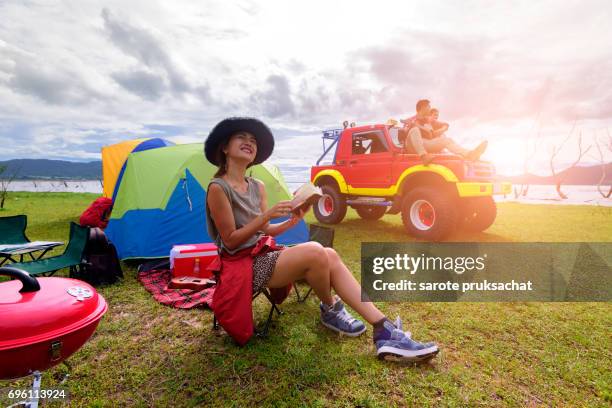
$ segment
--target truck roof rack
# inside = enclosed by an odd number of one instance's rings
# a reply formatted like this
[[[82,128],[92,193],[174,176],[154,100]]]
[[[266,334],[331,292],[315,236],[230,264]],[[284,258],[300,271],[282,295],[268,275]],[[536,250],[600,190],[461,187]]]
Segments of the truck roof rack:
[[[343,130],[338,128],[336,129],[330,129],[324,130],[322,131],[323,135],[323,139],[330,139],[335,140],[339,137]]]
[[[322,131],[323,135],[322,139],[323,143],[323,152],[319,159],[317,160],[316,165],[319,165],[328,152],[335,146],[339,139],[341,134],[344,129],[328,129]],[[325,140],[332,140],[332,142],[327,148],[325,145]],[[333,161],[335,164],[335,153]]]

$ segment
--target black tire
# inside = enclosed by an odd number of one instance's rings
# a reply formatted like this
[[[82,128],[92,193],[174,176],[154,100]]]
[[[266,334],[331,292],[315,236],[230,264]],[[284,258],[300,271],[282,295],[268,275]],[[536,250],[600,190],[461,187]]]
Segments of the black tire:
[[[324,185],[321,187],[323,195],[313,207],[315,216],[318,221],[325,224],[337,224],[343,220],[347,211],[347,206],[345,197],[341,195],[336,187],[328,185]]]
[[[377,220],[381,218],[385,214],[387,210],[387,206],[367,205],[360,205],[354,207],[356,211],[361,218],[365,220]]]
[[[465,231],[476,232],[484,231],[492,225],[496,218],[497,212],[496,204],[492,196],[487,196],[485,197],[474,197],[461,199],[460,212],[459,228]]]
[[[402,221],[408,233],[414,237],[430,241],[440,241],[449,235],[455,230],[457,221],[457,198],[451,193],[446,190],[439,187],[420,187],[406,193],[402,202]]]

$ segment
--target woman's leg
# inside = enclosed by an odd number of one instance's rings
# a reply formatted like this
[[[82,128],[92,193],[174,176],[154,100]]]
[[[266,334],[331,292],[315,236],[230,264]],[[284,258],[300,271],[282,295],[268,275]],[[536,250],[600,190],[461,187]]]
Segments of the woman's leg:
[[[331,287],[333,287],[342,300],[352,308],[372,325],[385,317],[372,302],[361,302],[361,287],[333,248],[325,248],[313,241],[287,248],[282,251],[277,261],[272,275],[268,283],[268,287],[275,288],[281,287],[300,279],[305,279],[309,284],[322,302],[329,305],[333,304],[333,299],[331,295]]]
[[[330,271],[331,285],[342,300],[366,320],[368,323],[373,324],[386,317],[372,302],[361,302],[361,286],[340,258],[336,251],[331,248],[324,248],[327,255]]]
[[[316,242],[308,242],[284,249],[279,256],[272,274],[267,286],[271,288],[280,288],[301,279],[305,279],[312,288],[322,302],[328,305],[333,304],[333,299],[331,295],[330,270],[325,248]]]
[[[361,302],[361,288],[359,284],[341,260],[335,250],[328,248],[324,248],[316,242],[310,242],[285,249],[279,257],[268,285],[270,287],[282,287],[298,279],[305,278],[322,301],[328,305],[332,305],[333,301],[330,291],[330,283],[342,299],[366,320],[374,326],[373,336],[379,356],[394,355],[410,361],[421,361],[432,358],[438,351],[438,347],[433,343],[422,343],[412,340],[409,335],[404,333],[402,341],[398,343],[396,329],[402,330],[401,324],[397,327],[391,322],[370,302]],[[362,329],[357,335],[362,333],[366,328]]]

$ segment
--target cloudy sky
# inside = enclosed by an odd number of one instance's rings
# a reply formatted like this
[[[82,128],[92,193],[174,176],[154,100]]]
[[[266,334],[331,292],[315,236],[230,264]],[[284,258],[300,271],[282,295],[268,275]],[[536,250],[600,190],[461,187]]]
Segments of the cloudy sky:
[[[537,151],[529,163],[531,171],[546,173],[550,149],[572,134],[559,156],[559,166],[575,158],[580,133],[585,146],[606,140],[612,119],[612,3],[605,1],[440,2],[276,1],[61,1],[0,0],[0,159],[23,158],[99,159],[101,146],[136,137],[159,136],[178,142],[201,142],[217,121],[231,115],[252,115],[264,119],[274,130],[279,144],[272,160],[281,165],[311,165],[320,151],[320,129],[337,126],[345,119],[364,124],[413,115],[415,100],[428,97],[441,111],[441,118],[451,123],[449,135],[471,148],[481,139],[489,139],[490,148],[483,158],[495,161],[501,173],[519,173],[524,167],[525,152]],[[584,162],[598,162],[597,148],[593,147]],[[604,160],[611,161],[612,152],[605,152]]]

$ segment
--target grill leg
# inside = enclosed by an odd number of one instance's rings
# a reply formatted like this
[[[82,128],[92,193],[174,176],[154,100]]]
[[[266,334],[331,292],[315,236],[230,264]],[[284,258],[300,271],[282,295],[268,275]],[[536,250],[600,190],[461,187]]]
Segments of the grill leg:
[[[41,374],[38,370],[33,373],[33,377],[34,377],[31,390],[32,390],[32,398],[27,401],[24,401],[26,407],[31,408],[38,408],[39,401],[39,397],[41,385]]]

